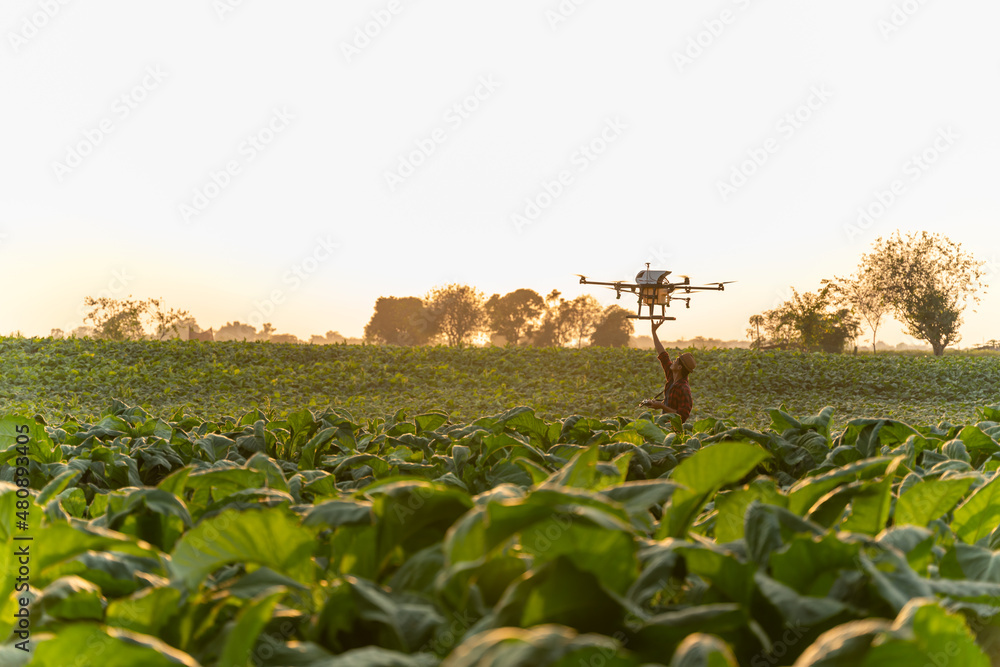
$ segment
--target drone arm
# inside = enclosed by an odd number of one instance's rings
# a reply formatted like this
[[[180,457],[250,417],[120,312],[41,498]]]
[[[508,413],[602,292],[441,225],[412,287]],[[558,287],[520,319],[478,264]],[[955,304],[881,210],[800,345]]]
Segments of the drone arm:
[[[602,286],[628,288],[634,288],[639,286],[637,284],[620,282],[606,282],[585,280],[586,278],[581,277],[581,284],[597,285]]]

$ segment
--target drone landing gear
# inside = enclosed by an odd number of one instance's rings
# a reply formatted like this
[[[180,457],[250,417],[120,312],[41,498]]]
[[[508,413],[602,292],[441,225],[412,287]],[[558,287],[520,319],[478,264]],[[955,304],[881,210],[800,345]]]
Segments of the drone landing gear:
[[[650,320],[653,321],[675,321],[677,317],[668,317],[657,315],[648,315],[644,316],[638,315],[633,315],[631,314],[626,317],[629,319]]]

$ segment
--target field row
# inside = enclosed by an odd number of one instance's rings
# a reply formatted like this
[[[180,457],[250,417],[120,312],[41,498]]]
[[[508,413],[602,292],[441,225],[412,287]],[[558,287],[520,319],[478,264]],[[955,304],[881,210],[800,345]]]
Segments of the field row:
[[[652,352],[632,349],[490,348],[318,346],[248,343],[148,342],[118,343],[89,340],[0,339],[0,357],[4,360],[0,400],[14,408],[58,419],[68,413],[80,416],[100,414],[115,397],[163,414],[182,408],[207,420],[240,413],[252,406],[286,411],[304,405],[314,409],[343,408],[358,416],[377,417],[404,408],[411,411],[442,411],[454,420],[466,420],[528,404],[544,419],[575,413],[594,418],[638,413],[637,403],[662,389],[662,372]],[[782,404],[795,413],[815,413],[827,405],[834,405],[838,421],[863,416],[881,416],[923,423],[968,421],[975,417],[975,407],[1000,400],[1000,356],[829,355],[814,353],[695,350],[699,365],[691,379],[695,417],[730,418],[743,425],[760,429],[768,424],[767,409]]]

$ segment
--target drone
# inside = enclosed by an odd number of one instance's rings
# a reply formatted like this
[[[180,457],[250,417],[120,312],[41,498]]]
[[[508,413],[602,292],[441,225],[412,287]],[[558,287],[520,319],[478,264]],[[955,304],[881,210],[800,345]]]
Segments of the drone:
[[[627,316],[632,319],[665,321],[677,319],[666,315],[666,308],[670,306],[672,301],[683,301],[686,308],[690,308],[691,296],[675,296],[675,294],[689,295],[696,291],[724,291],[725,285],[736,281],[717,282],[704,285],[691,285],[689,276],[681,275],[682,282],[672,282],[667,278],[672,271],[650,270],[647,262],[646,269],[638,273],[633,283],[623,281],[607,282],[591,281],[585,276],[578,274],[581,284],[605,286],[616,291],[616,299],[620,299],[623,293],[630,293],[636,295],[638,300],[638,313]],[[643,306],[648,308],[648,315],[643,315]],[[660,312],[656,315],[653,308],[658,306]]]

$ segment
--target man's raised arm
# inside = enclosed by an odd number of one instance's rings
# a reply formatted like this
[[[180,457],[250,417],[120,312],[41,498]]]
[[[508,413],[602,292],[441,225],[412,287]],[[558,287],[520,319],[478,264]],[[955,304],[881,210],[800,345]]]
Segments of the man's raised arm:
[[[665,350],[660,341],[657,334],[657,330],[663,322],[663,319],[658,322],[651,322],[652,337],[657,354],[663,354]]]

